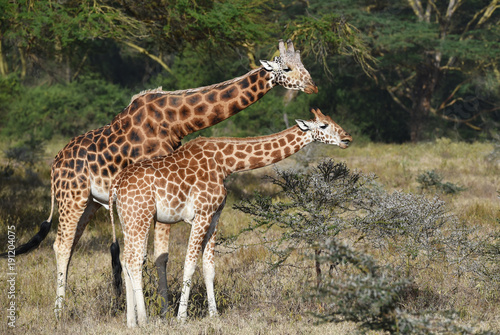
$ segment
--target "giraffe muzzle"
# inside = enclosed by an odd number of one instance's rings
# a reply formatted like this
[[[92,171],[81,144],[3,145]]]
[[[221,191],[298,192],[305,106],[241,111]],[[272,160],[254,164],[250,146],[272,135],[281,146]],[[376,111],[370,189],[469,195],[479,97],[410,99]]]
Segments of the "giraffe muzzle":
[[[304,92],[308,94],[318,93],[318,87],[313,83],[308,85],[304,88]]]
[[[340,144],[339,145],[340,148],[344,149],[348,147],[351,141],[349,140],[341,140]]]

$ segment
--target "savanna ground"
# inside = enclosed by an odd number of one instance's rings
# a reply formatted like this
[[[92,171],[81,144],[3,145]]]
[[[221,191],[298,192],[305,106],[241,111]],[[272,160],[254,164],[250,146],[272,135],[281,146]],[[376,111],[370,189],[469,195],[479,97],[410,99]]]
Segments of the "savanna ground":
[[[36,251],[15,258],[16,282],[15,302],[17,310],[15,328],[7,328],[7,307],[12,300],[8,298],[7,262],[3,259],[0,280],[0,333],[31,334],[145,334],[161,332],[174,334],[349,334],[356,331],[354,323],[318,324],[312,313],[322,313],[322,305],[301,298],[305,287],[315,282],[313,267],[291,266],[270,270],[268,264],[269,254],[256,232],[241,235],[236,242],[237,248],[219,245],[217,249],[215,289],[220,316],[212,319],[206,316],[205,291],[200,267],[195,274],[189,309],[190,317],[184,325],[173,318],[160,320],[155,315],[154,290],[155,272],[150,259],[145,265],[146,298],[151,316],[145,328],[127,330],[125,311],[114,308],[109,250],[111,231],[107,212],[101,209],[87,228],[74,254],[69,271],[66,305],[61,321],[56,322],[53,312],[55,293],[55,261],[52,246],[56,234],[57,216],[49,235]],[[500,198],[500,152],[493,144],[453,142],[443,139],[427,143],[394,145],[372,143],[355,145],[346,150],[320,145],[311,145],[295,155],[277,164],[280,168],[308,169],[325,157],[345,162],[349,169],[376,174],[379,185],[388,191],[397,190],[433,196],[435,191],[423,191],[416,178],[424,172],[433,170],[440,174],[444,181],[463,187],[463,191],[453,194],[439,194],[453,214],[469,227],[475,227],[478,238],[499,230]],[[433,271],[414,271],[412,280],[418,288],[413,296],[407,297],[401,307],[409,311],[421,311],[427,309],[454,310],[462,323],[473,323],[481,328],[500,332],[499,281],[479,281],[469,275],[456,276],[446,267],[432,267]],[[13,161],[3,160],[0,193],[1,200],[0,233],[2,245],[6,245],[7,226],[16,225],[17,244],[26,242],[50,214],[49,162],[64,143],[51,143],[40,161],[28,169]],[[234,234],[251,224],[251,217],[234,209],[232,205],[252,196],[254,191],[273,193],[273,186],[260,178],[265,175],[274,173],[272,166],[254,171],[235,174],[226,181],[230,194],[219,224],[219,238]],[[181,222],[172,229],[168,270],[169,288],[174,308],[180,295],[180,284],[189,227]],[[389,260],[396,255],[372,251],[375,258]]]

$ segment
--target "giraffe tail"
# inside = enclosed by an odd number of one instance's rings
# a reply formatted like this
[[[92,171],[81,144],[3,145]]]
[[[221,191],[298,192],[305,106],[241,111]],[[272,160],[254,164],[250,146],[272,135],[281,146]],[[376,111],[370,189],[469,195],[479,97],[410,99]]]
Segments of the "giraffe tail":
[[[112,263],[113,279],[113,284],[115,291],[116,298],[120,296],[122,291],[122,269],[119,257],[120,249],[116,236],[114,221],[113,209],[114,193],[114,188],[113,185],[110,189],[109,202],[109,209],[113,235],[113,242],[110,247],[111,259]]]
[[[22,254],[27,253],[38,247],[43,240],[45,239],[49,232],[51,227],[52,217],[54,209],[55,199],[54,187],[54,183],[52,183],[51,188],[51,209],[49,218],[47,220],[43,221],[38,232],[26,243],[17,247],[13,250],[8,251],[0,254],[0,258],[6,258],[10,256],[13,256]]]

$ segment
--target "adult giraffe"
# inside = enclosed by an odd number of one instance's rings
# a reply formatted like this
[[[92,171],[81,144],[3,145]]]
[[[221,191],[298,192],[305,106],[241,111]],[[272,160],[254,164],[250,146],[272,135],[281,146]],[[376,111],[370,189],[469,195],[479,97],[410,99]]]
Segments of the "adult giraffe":
[[[223,182],[231,173],[259,168],[280,161],[293,154],[309,143],[315,141],[347,148],[353,138],[329,117],[322,114],[320,110],[312,109],[315,119],[307,121],[296,119],[297,125],[279,133],[267,136],[248,138],[206,138],[200,137],[187,143],[168,156],[145,160],[129,166],[120,172],[113,181],[110,191],[109,202],[111,221],[114,229],[112,210],[115,196],[117,210],[122,225],[124,240],[123,266],[125,270],[128,326],[144,325],[146,321],[146,313],[142,287],[142,266],[146,251],[148,232],[152,221],[156,218],[157,225],[166,225],[170,230],[170,225],[182,220],[191,224],[191,232],[185,260],[183,282],[178,318],[182,320],[186,319],[191,280],[199,253],[203,252],[203,271],[207,293],[209,313],[212,317],[217,314],[213,285],[214,275],[214,248],[217,222],[225,203],[226,191]]]
[[[130,104],[107,125],[74,138],[58,153],[52,165],[51,178],[51,211],[48,219],[42,223],[40,230],[30,241],[16,249],[16,254],[21,254],[36,248],[49,232],[56,201],[59,212],[59,225],[56,239],[53,246],[56,255],[57,271],[57,296],[55,306],[56,317],[59,315],[65,295],[68,266],[75,247],[90,219],[101,206],[108,203],[109,186],[114,176],[121,170],[132,163],[151,158],[169,154],[181,145],[181,139],[189,134],[216,124],[236,114],[264,96],[273,86],[280,85],[288,89],[299,90],[308,93],[317,93],[317,88],[301,61],[299,52],[295,51],[291,41],[287,40],[287,48],[281,39],[279,45],[280,55],[272,61],[261,60],[262,66],[242,76],[214,85],[191,89],[168,92],[157,89],[143,92],[133,97]],[[167,238],[169,231],[162,225],[155,228],[155,261],[159,276],[159,293],[166,300],[166,264],[168,260],[168,251],[162,243]],[[111,249],[114,271],[119,264],[117,244],[113,244]],[[166,305],[162,305],[162,311],[166,311]]]

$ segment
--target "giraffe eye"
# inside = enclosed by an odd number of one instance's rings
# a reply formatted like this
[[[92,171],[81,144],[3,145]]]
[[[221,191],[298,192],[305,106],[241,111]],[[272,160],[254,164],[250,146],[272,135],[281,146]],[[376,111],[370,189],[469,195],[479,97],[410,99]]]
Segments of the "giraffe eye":
[[[283,68],[284,73],[285,72],[289,72],[293,70],[289,67],[287,66]]]
[[[322,124],[324,125],[320,125],[319,128],[324,129],[326,129],[328,126],[328,124]]]

